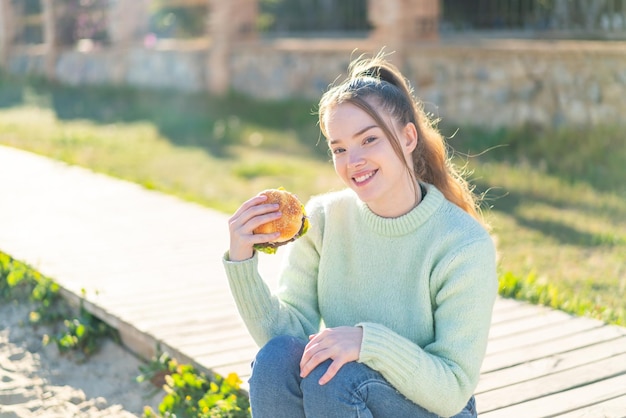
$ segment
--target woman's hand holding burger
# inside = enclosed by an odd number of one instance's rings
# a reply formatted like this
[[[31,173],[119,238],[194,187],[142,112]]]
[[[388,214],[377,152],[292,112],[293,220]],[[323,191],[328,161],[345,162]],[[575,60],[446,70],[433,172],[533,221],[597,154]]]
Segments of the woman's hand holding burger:
[[[245,202],[232,216],[229,220],[230,242],[229,261],[242,261],[252,257],[255,249],[269,253],[275,253],[277,248],[302,236],[308,228],[308,223],[303,206],[296,196],[282,189],[268,189]]]
[[[266,223],[279,219],[282,215],[279,211],[279,204],[265,203],[268,198],[264,195],[258,195],[245,202],[232,216],[229,220],[230,240],[229,261],[242,261],[253,257],[254,245],[270,241],[275,239],[281,234],[277,231],[269,234],[254,234],[254,229]]]

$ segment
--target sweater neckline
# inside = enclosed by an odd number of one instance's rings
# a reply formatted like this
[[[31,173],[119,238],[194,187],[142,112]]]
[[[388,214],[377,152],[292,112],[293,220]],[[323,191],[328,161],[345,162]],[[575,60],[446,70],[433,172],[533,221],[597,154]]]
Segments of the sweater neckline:
[[[433,215],[444,199],[443,195],[434,185],[420,183],[426,188],[427,192],[423,199],[417,206],[407,213],[398,217],[392,218],[388,218],[382,217],[372,212],[365,202],[358,200],[358,206],[359,212],[365,224],[376,233],[385,236],[399,236],[411,233],[422,225]]]

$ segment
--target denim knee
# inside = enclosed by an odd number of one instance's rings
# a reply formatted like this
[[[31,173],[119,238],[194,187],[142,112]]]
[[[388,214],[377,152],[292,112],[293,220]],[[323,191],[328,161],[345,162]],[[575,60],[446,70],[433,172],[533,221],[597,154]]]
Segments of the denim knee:
[[[257,354],[252,366],[252,373],[249,380],[250,390],[250,398],[253,415],[259,417],[286,418],[304,418],[304,411],[302,403],[302,393],[300,387],[300,362],[306,343],[302,340],[288,336],[279,336],[269,341]]]
[[[272,339],[264,346],[260,349],[255,358],[252,365],[252,375],[250,381],[250,385],[257,379],[263,379],[276,380],[276,376],[284,376],[287,374],[295,373],[299,374],[299,365],[306,343],[302,340],[295,337],[285,335],[281,335]]]
[[[274,367],[284,367],[295,363],[299,364],[306,345],[304,341],[295,337],[284,335],[283,335],[272,338],[266,345],[261,348],[257,354],[253,364],[261,363],[265,363]]]

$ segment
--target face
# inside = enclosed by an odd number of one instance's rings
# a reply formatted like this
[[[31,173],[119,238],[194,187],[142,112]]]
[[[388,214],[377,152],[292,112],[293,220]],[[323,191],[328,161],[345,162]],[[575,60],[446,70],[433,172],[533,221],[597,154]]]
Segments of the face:
[[[344,183],[357,193],[358,197],[377,215],[385,217],[397,217],[410,211],[416,203],[414,179],[408,172],[391,145],[391,139],[386,136],[383,130],[367,112],[350,103],[343,103],[329,110],[324,120],[328,143],[332,154],[335,170]],[[405,159],[411,167],[411,154],[417,143],[417,133],[412,122],[400,128],[389,120],[389,126],[393,127],[402,147]]]

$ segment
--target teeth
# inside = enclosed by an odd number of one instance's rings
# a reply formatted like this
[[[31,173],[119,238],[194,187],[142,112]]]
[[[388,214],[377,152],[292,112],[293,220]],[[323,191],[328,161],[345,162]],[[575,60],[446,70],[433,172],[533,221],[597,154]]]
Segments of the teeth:
[[[355,177],[354,180],[358,183],[362,182],[368,179],[373,176],[373,174],[375,173],[371,172],[370,173],[362,175],[363,176]]]

